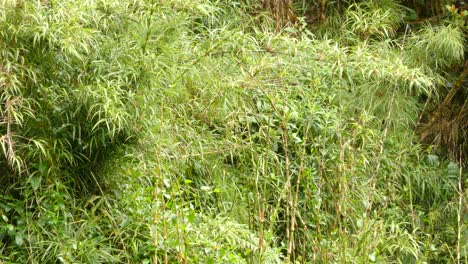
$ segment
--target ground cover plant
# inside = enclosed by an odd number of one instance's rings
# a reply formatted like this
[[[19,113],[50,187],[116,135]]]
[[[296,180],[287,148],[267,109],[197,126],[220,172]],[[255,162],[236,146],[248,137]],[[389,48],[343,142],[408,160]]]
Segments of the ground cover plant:
[[[341,1],[315,1],[127,0],[46,1],[0,0],[0,186],[0,263],[467,263],[466,199],[467,107],[465,45],[467,11],[459,1]]]

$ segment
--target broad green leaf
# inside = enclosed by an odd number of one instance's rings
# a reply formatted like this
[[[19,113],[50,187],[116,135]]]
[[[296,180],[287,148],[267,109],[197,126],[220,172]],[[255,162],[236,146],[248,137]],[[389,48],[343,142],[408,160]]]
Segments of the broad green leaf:
[[[42,179],[42,177],[38,176],[32,176],[30,179],[30,183],[32,188],[35,190],[36,190],[40,187]]]

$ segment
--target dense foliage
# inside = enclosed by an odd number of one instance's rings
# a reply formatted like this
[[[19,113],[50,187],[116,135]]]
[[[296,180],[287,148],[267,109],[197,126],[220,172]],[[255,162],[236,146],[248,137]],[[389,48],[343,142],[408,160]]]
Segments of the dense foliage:
[[[430,1],[434,13],[422,12],[417,5],[392,1],[304,1],[126,0],[46,1],[0,0],[0,185],[5,186],[0,193],[0,263],[376,263],[467,263],[466,226],[466,168],[468,117],[465,52],[466,13],[456,5],[440,8]]]

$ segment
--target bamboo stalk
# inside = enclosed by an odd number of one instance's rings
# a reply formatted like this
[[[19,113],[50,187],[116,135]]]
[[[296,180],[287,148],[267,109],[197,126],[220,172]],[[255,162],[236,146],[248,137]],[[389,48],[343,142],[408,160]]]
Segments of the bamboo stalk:
[[[462,156],[462,149],[460,145],[459,169],[458,188],[458,193],[459,195],[458,200],[457,221],[457,263],[460,264],[461,262],[461,249],[462,231],[463,227],[462,218],[462,214],[463,198],[464,194],[462,184],[463,167]]]

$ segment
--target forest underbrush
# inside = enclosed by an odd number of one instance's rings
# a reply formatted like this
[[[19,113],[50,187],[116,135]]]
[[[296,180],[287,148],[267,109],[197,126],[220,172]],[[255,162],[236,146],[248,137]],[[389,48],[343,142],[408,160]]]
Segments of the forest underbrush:
[[[294,23],[278,22],[259,1],[171,0],[142,1],[138,0],[38,1],[0,0],[0,117],[0,186],[0,263],[467,263],[466,152],[466,87],[460,79],[465,63],[466,19],[449,5],[439,23],[413,23],[414,10],[396,1],[347,1],[341,5],[324,5],[323,10],[308,1],[293,1]],[[446,120],[451,133],[424,124],[443,102],[454,114],[448,119],[433,114],[433,120]],[[320,19],[310,24],[306,12],[320,11]],[[458,87],[456,101],[446,97],[454,86]]]

